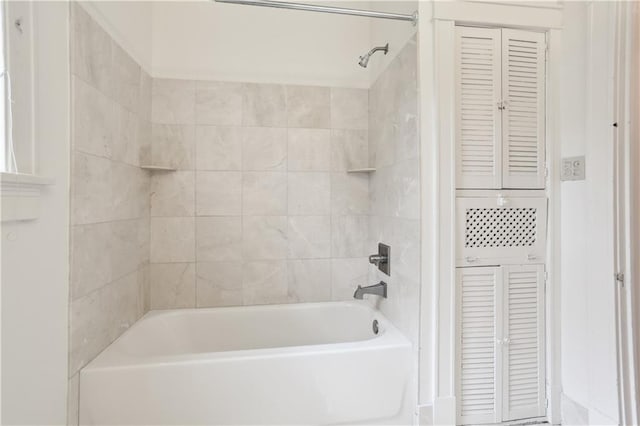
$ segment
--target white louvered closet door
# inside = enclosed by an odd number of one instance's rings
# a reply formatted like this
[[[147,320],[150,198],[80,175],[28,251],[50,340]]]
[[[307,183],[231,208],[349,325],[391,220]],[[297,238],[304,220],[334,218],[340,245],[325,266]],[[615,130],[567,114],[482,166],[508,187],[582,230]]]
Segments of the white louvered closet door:
[[[500,287],[501,277],[501,267],[475,267],[473,268],[459,268],[456,275],[458,311],[456,328],[457,332],[457,358],[458,372],[457,376],[458,416],[457,424],[497,423],[502,418],[501,401],[501,378],[502,370],[497,350],[502,328],[500,323],[501,301]]]
[[[504,103],[502,119],[502,188],[544,188],[545,182],[545,56],[545,34],[518,30],[502,29],[502,92]]]
[[[457,26],[455,35],[456,81],[456,173],[457,187],[472,189],[482,188],[487,189],[501,188],[502,167],[500,138],[501,126],[501,115],[498,106],[501,99],[501,30]]]
[[[503,267],[503,292],[504,308],[502,348],[503,356],[503,395],[502,408],[504,421],[544,416],[546,410],[545,387],[544,339],[544,265],[510,265]]]

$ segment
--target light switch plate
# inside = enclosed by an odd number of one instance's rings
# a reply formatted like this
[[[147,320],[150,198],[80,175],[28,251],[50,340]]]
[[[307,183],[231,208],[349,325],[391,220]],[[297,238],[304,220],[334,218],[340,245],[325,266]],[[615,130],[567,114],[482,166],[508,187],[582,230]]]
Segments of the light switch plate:
[[[561,181],[568,181],[585,180],[585,156],[578,156],[576,157],[567,157],[562,159]]]

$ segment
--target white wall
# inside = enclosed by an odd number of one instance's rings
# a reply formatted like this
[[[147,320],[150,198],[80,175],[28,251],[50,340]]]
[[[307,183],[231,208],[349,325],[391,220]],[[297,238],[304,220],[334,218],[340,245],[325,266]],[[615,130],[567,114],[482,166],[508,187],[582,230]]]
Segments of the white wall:
[[[155,77],[314,85],[369,88],[418,28],[407,22],[225,4],[195,0],[191,1],[84,1],[85,9],[143,68]],[[417,9],[417,2],[405,1],[343,1],[311,3],[411,14]],[[358,58],[375,46],[387,44],[391,44],[389,55],[376,54],[366,70],[357,65]]]
[[[93,19],[97,21],[124,50],[128,53],[149,73],[152,63],[152,10],[155,2],[147,1],[82,1],[83,5]]]
[[[371,85],[377,80],[379,76],[388,66],[417,31],[418,26],[406,21],[401,21],[381,19],[370,19],[370,41],[371,47],[382,46],[389,42],[389,51],[387,55],[378,52],[373,56],[368,65]],[[418,8],[418,1],[374,1],[371,2],[371,8],[378,11],[408,14],[410,15],[416,12]]]
[[[565,16],[564,47],[566,59],[562,86],[562,156],[586,155],[586,181],[562,183],[562,383],[564,395],[588,410],[589,424],[616,424],[618,417],[614,282],[613,237],[613,147],[612,68],[613,64],[612,25],[612,8],[610,4],[595,2],[567,2]]]
[[[42,216],[37,221],[2,223],[1,247],[2,267],[2,424],[62,424],[66,422],[68,284],[68,263],[69,129],[69,65],[68,42],[68,4],[64,2],[36,2],[38,55],[40,70],[37,74],[38,96],[36,103],[36,114],[39,119],[36,130],[37,173],[55,179],[55,184],[48,189],[42,199]]]
[[[357,65],[358,57],[370,49],[369,34],[369,20],[364,18],[217,3],[208,1],[202,2],[155,2],[153,9],[153,77],[163,77],[333,86],[368,87],[368,71]],[[367,7],[366,3],[360,2],[352,3],[340,2],[340,6]]]

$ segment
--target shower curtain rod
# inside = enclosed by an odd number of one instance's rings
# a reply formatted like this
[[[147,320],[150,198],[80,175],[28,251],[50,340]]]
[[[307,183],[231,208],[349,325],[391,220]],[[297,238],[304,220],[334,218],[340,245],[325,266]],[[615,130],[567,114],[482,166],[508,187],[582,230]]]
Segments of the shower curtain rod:
[[[416,25],[418,19],[418,15],[417,11],[410,15],[404,14],[366,10],[306,4],[268,0],[215,0],[215,2],[247,5],[267,7],[308,11],[347,15],[396,20],[408,21]]]

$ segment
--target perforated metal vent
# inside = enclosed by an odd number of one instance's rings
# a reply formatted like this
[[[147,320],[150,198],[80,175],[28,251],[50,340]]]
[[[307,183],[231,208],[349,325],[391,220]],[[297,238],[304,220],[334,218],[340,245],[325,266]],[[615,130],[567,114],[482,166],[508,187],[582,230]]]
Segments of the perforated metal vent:
[[[537,208],[466,208],[465,248],[530,247],[535,245],[537,232]]]

